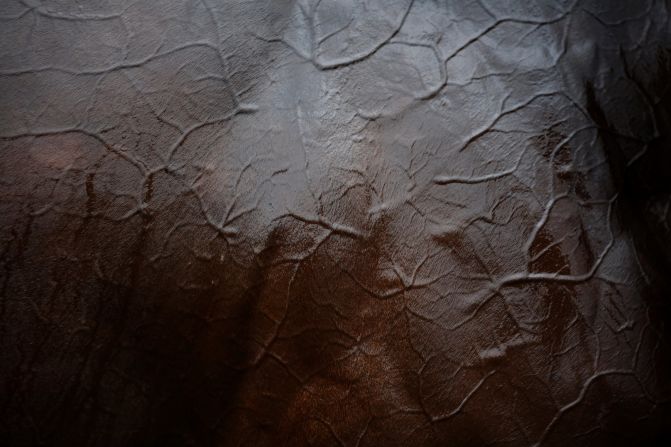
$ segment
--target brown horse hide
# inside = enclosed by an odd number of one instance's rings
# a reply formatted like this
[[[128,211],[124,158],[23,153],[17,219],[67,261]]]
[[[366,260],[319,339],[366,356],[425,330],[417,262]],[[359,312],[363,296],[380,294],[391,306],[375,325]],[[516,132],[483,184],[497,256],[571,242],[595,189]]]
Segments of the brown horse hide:
[[[3,446],[359,446],[646,446],[671,441],[670,302],[671,274],[671,3],[667,0],[89,0],[1,0],[0,13],[0,441]]]

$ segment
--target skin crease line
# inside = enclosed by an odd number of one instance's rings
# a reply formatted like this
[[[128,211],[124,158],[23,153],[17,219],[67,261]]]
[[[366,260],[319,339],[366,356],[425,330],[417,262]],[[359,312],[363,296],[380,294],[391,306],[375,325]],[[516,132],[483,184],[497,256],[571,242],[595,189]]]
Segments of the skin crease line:
[[[386,446],[657,446],[671,441],[669,319],[671,259],[671,87],[671,4],[666,0],[439,1],[435,0],[204,0],[110,1],[8,0],[0,3],[0,312],[0,446]]]

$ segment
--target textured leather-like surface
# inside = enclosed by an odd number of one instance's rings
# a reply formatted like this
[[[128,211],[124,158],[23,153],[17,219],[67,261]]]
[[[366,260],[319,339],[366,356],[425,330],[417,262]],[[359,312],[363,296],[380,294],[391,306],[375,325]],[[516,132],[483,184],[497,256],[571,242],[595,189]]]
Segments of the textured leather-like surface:
[[[671,88],[671,6],[668,1],[582,0],[531,1],[331,0],[2,1],[0,5],[0,438],[6,446],[482,446],[582,446],[645,445],[670,439],[669,286],[671,267]]]

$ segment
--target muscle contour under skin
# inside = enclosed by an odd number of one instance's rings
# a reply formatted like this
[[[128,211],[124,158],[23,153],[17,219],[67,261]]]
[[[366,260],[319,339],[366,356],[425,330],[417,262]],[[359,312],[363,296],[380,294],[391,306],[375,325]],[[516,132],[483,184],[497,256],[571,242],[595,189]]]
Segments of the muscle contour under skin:
[[[3,0],[0,7],[0,443],[9,446],[483,446],[574,446],[651,445],[671,439],[669,320],[671,252],[671,4],[666,0],[444,1],[422,0],[133,0]]]

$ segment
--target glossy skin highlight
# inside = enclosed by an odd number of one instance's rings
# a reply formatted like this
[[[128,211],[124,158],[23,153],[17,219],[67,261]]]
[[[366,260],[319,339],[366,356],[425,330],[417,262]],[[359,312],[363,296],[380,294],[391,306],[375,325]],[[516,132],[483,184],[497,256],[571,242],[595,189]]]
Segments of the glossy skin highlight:
[[[376,446],[460,446],[649,445],[669,439],[669,340],[667,331],[671,236],[669,169],[671,43],[669,2],[583,1],[262,1],[167,0],[156,2],[5,1],[0,7],[0,369],[0,438],[5,445]]]

